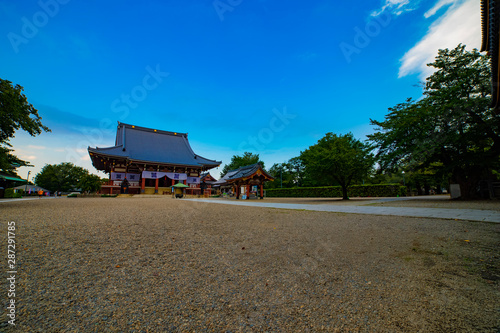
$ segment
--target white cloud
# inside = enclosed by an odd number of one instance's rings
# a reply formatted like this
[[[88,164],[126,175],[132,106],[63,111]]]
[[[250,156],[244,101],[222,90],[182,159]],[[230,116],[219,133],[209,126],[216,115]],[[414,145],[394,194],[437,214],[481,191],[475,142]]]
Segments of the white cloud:
[[[21,154],[17,156],[22,160],[29,161],[27,162],[32,162],[32,161],[37,159],[37,156],[33,155],[32,155]]]
[[[420,1],[417,1],[413,0],[410,4],[410,0],[385,0],[384,4],[380,9],[375,11],[371,13],[371,16],[377,16],[381,14],[386,10],[390,11],[393,15],[399,16],[403,13],[414,10],[417,6]]]
[[[467,45],[467,49],[479,48],[481,39],[480,22],[480,6],[476,0],[466,0],[465,2],[453,4],[446,12],[431,25],[426,35],[412,48],[402,57],[399,72],[399,77],[403,77],[411,74],[420,74],[421,79],[426,79],[434,70],[425,64],[433,62],[438,50],[446,48],[452,49],[461,43]],[[431,10],[426,13],[432,14],[433,9],[440,5],[441,7],[445,5],[446,0],[440,0]]]
[[[434,15],[443,7],[449,4],[456,3],[456,0],[439,0],[435,5],[435,6],[425,13],[423,17],[428,18]]]
[[[46,147],[45,146],[29,145],[28,144],[28,148],[32,149],[41,150],[46,149]]]

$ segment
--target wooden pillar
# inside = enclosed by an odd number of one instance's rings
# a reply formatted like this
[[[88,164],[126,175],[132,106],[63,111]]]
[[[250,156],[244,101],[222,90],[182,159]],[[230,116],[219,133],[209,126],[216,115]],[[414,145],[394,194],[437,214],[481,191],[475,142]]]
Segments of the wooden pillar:
[[[155,180],[155,194],[159,193],[158,192],[159,183],[159,179],[157,177]]]
[[[261,184],[260,187],[260,199],[263,199],[264,195],[263,184]]]
[[[247,200],[249,200],[250,195],[251,185],[249,184],[246,185],[246,190]]]
[[[239,194],[240,188],[239,184],[236,184],[236,199],[239,200]]]
[[[146,180],[143,176],[141,184],[141,194],[144,194],[145,192],[145,184]]]

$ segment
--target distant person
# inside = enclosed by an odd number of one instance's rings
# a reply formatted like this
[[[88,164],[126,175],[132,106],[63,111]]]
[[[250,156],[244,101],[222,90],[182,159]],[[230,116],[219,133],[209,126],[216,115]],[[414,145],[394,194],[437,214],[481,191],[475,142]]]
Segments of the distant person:
[[[39,198],[43,198],[42,197],[44,193],[43,190],[39,190],[38,193]]]

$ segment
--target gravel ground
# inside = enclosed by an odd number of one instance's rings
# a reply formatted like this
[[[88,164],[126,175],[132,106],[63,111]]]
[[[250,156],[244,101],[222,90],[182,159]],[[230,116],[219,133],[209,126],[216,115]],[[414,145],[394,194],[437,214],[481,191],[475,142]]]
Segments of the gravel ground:
[[[176,200],[169,197],[135,198],[67,198],[0,203],[1,239],[6,259],[7,221],[16,221],[16,328],[12,330],[4,311],[0,319],[0,331],[12,332],[357,332],[498,332],[500,328],[500,224],[417,218],[409,218],[287,210],[223,205]],[[5,281],[2,295],[6,309],[8,286]]]
[[[393,207],[410,207],[433,208],[469,209],[492,210],[500,211],[500,200],[483,200],[471,201],[451,200],[449,196],[445,195],[434,195],[432,196],[404,197],[396,198],[362,198],[354,197],[347,201],[345,201],[340,198],[266,198],[265,200],[269,202],[284,203],[311,204],[346,205],[367,205]]]

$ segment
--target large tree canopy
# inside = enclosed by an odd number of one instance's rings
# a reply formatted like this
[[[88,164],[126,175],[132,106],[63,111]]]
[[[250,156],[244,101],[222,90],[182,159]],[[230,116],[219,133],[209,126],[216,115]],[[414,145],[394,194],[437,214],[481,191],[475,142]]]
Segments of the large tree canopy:
[[[438,177],[449,177],[451,182],[460,184],[462,197],[467,198],[474,197],[479,179],[487,178],[489,169],[499,167],[500,157],[500,116],[490,109],[490,89],[488,57],[480,54],[477,50],[466,51],[464,45],[459,45],[454,50],[440,49],[434,63],[427,65],[435,68],[435,72],[427,78],[424,88],[424,96],[420,101],[408,100],[389,109],[384,121],[371,120],[372,125],[377,125],[376,133],[368,136],[378,149],[377,156],[382,169],[395,169],[401,167],[407,170],[425,170],[432,167]]]
[[[22,92],[24,88],[19,85],[12,86],[12,82],[6,80],[0,79],[0,170],[8,172],[13,172],[17,167],[29,165],[29,162],[24,161],[11,154],[12,149],[9,141],[14,135],[17,130],[21,129],[27,132],[32,136],[40,135],[42,131],[51,131],[46,126],[42,125],[40,117],[37,110],[28,102],[26,97]]]
[[[264,162],[260,160],[259,154],[255,154],[248,152],[243,152],[245,153],[241,156],[237,155],[233,155],[233,156],[230,163],[225,165],[222,170],[221,173],[221,177],[223,177],[228,171],[237,169],[240,167],[258,163],[264,168]]]
[[[87,170],[81,167],[75,165],[69,162],[65,162],[55,165],[48,164],[44,166],[42,170],[35,176],[35,184],[51,191],[51,192],[62,191],[69,191],[73,189],[78,188],[83,184],[87,183],[87,178],[89,174]],[[84,189],[89,191],[92,187]],[[92,179],[88,180],[92,182]]]
[[[307,173],[312,177],[330,184],[337,183],[342,187],[344,201],[348,199],[348,187],[355,181],[360,180],[369,173],[374,163],[374,159],[369,146],[358,140],[350,133],[343,135],[338,135],[331,133],[327,133],[318,143],[301,152],[300,158],[303,162]]]

